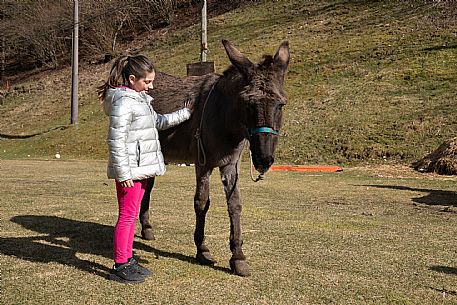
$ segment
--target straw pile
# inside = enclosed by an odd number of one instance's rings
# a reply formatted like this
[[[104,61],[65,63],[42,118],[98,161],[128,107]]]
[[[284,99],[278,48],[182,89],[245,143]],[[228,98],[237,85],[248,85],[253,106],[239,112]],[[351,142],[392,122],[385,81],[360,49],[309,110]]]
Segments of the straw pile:
[[[422,172],[433,172],[444,175],[457,175],[457,137],[451,139],[446,141],[437,148],[437,149],[420,160],[412,163],[412,167],[416,170]]]

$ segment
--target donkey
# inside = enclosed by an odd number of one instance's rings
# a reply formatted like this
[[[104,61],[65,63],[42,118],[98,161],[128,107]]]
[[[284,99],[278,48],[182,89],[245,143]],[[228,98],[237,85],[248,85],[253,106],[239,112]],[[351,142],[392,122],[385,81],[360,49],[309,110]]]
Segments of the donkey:
[[[167,162],[195,163],[196,177],[196,189],[194,199],[194,207],[196,218],[194,241],[197,249],[196,258],[200,264],[211,265],[216,262],[205,243],[205,217],[210,205],[209,190],[210,174],[218,166],[225,192],[230,220],[230,249],[232,253],[230,268],[238,276],[250,276],[249,268],[242,250],[242,236],[240,224],[241,209],[239,181],[241,155],[248,140],[254,166],[261,175],[267,172],[274,161],[274,154],[282,124],[282,109],[287,100],[284,90],[284,81],[290,57],[288,41],[283,42],[274,56],[264,55],[256,66],[226,39],[222,43],[232,64],[222,75],[212,74],[180,78],[158,72],[156,76],[155,87],[150,93],[154,98],[153,107],[159,113],[168,113],[179,109],[186,98],[193,98],[195,102],[193,115],[189,120],[178,126],[160,132],[159,136],[163,154]],[[149,219],[149,211],[150,193],[154,183],[152,179],[141,203],[140,218],[143,239],[155,239]]]

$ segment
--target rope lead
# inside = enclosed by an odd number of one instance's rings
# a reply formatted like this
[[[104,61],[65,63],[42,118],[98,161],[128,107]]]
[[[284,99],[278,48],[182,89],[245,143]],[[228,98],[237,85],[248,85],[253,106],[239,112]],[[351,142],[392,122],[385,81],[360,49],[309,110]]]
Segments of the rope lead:
[[[201,128],[197,128],[195,135],[195,137],[197,141],[197,155],[198,163],[201,167],[202,166],[206,165],[206,156],[201,138],[200,129]]]
[[[265,175],[262,173],[259,174],[257,178],[254,179],[253,171],[253,167],[252,154],[249,148],[250,162],[250,176],[252,181],[257,182],[265,179]]]
[[[198,162],[200,166],[205,166],[206,164],[206,155],[204,150],[204,146],[201,137],[201,131],[202,129],[204,116],[207,103],[216,85],[220,79],[220,77],[212,86],[204,102],[201,116],[200,120],[199,129],[198,127],[194,136],[196,138],[197,142],[197,152]]]

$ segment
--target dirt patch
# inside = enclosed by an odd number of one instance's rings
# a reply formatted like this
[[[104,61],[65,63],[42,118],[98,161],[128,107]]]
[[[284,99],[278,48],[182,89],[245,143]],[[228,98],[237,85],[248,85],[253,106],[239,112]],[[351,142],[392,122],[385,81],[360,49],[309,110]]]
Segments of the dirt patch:
[[[457,137],[456,137],[442,143],[437,149],[420,160],[417,161],[412,164],[412,167],[416,170],[420,172],[433,172],[444,175],[457,175]]]

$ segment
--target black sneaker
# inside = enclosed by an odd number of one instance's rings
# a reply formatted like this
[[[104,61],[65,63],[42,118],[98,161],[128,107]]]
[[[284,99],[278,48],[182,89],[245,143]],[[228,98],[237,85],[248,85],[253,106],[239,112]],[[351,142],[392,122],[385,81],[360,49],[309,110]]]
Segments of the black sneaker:
[[[135,267],[129,262],[126,263],[116,268],[114,265],[109,276],[109,279],[112,280],[119,282],[128,284],[129,283],[139,283],[144,282],[145,278],[145,276],[138,273]]]
[[[136,272],[145,277],[151,275],[151,271],[145,267],[139,264],[139,262],[134,258],[130,258],[128,262],[129,263],[133,266],[132,267]]]

